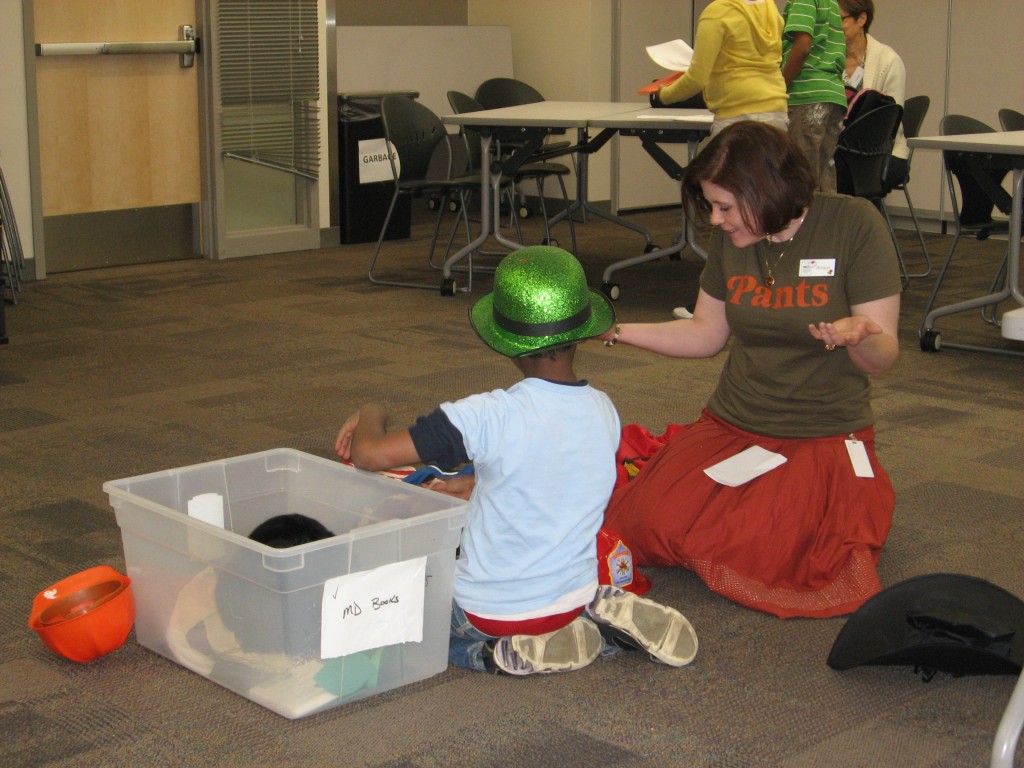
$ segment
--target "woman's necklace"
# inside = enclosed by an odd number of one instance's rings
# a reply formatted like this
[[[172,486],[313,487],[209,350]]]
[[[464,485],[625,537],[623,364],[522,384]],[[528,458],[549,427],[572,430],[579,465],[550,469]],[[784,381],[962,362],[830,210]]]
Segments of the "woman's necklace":
[[[775,260],[773,264],[769,264],[768,255],[766,251],[764,261],[766,272],[763,276],[763,281],[766,286],[770,287],[775,284],[775,279],[773,275],[773,270],[778,267],[785,254],[796,235],[795,231],[792,236],[786,241],[782,251]],[[770,232],[766,237],[769,249],[773,243],[773,236]],[[806,215],[806,212],[799,220],[797,226],[797,232],[802,224]]]

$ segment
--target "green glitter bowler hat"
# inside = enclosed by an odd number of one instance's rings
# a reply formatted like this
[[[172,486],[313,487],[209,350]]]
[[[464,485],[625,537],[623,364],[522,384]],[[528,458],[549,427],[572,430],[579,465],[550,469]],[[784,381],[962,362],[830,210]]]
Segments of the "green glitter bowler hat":
[[[604,295],[588,287],[582,266],[573,255],[559,248],[548,246],[531,246],[512,252],[503,258],[496,270],[493,291],[476,301],[470,311],[471,324],[486,344],[505,356],[517,357],[601,335],[612,326],[616,317],[611,303]]]

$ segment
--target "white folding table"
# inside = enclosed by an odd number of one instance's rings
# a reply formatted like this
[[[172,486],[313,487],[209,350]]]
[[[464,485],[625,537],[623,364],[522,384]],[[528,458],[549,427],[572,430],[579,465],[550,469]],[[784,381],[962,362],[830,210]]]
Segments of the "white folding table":
[[[682,169],[657,144],[687,142],[692,156],[700,139],[711,130],[711,113],[705,110],[653,110],[637,103],[544,101],[532,104],[444,116],[443,121],[448,124],[472,127],[480,132],[482,158],[492,158],[481,170],[481,226],[479,235],[444,262],[441,286],[442,295],[455,295],[453,267],[492,237],[510,249],[521,245],[502,236],[499,226],[500,197],[495,191],[501,175],[510,173],[527,160],[547,159],[573,153],[579,156],[577,175],[577,198],[567,210],[552,218],[553,223],[582,210],[636,231],[646,239],[644,256],[615,262],[605,272],[602,288],[611,298],[618,298],[618,288],[609,279],[614,271],[644,261],[680,252],[688,243],[682,242],[662,250],[652,243],[650,233],[642,227],[590,204],[587,195],[588,156],[597,151],[616,133],[638,136],[661,167],[674,178],[681,178]],[[549,152],[542,151],[543,140],[549,135],[564,133],[571,128],[577,131],[577,143]],[[510,136],[523,144],[510,156],[492,159],[493,139],[500,132],[507,142]],[[589,135],[589,128],[600,128],[601,132],[592,139]]]
[[[1011,297],[1024,308],[1024,295],[1021,291],[1021,226],[1024,195],[1024,131],[1001,132],[908,138],[908,144],[914,148],[971,152],[990,159],[996,158],[1012,166],[1012,203],[1009,226],[1006,278],[1003,286],[999,291],[942,307],[932,308],[924,317],[919,331],[921,347],[926,351],[937,351],[941,346],[1024,356],[1024,350],[1017,350],[944,343],[934,325],[938,318],[999,303]],[[934,303],[939,284],[938,277],[928,306]]]

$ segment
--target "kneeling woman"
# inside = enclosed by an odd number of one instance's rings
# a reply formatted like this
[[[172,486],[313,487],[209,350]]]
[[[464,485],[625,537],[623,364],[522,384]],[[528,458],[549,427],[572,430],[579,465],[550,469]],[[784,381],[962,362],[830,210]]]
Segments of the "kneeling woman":
[[[683,567],[694,571],[712,590],[740,604],[780,616],[827,617],[851,612],[880,589],[876,566],[891,523],[895,494],[875,454],[869,377],[885,372],[896,361],[900,287],[897,258],[883,219],[869,201],[817,192],[810,167],[785,132],[763,124],[742,121],[721,131],[691,163],[682,186],[685,210],[700,212],[715,228],[693,318],[653,324],[621,324],[601,337],[676,358],[705,358],[719,353],[732,340],[718,386],[696,423],[670,427],[661,438],[627,426],[620,454],[635,453],[635,442],[646,443],[652,454],[633,479],[617,486],[606,512],[606,525],[625,537],[640,564]],[[754,446],[782,455],[786,463],[735,487],[714,481],[703,470]]]

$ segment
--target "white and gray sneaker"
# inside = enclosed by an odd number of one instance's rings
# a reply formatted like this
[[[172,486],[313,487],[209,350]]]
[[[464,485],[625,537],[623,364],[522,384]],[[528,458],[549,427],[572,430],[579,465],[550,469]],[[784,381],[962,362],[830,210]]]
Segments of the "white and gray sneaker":
[[[673,309],[672,314],[675,319],[692,319],[693,315],[691,311],[685,306],[681,306]]]
[[[598,629],[605,640],[626,649],[644,650],[655,660],[671,666],[680,667],[690,663],[696,656],[698,645],[696,633],[688,620],[677,610],[612,586],[601,585],[598,589],[594,599],[585,611],[598,625]]]
[[[575,670],[586,666],[597,658],[603,646],[600,632],[595,624],[583,613],[569,624],[556,631],[540,635],[517,635],[501,637],[496,640],[491,651],[495,671],[513,675],[542,674]]]

